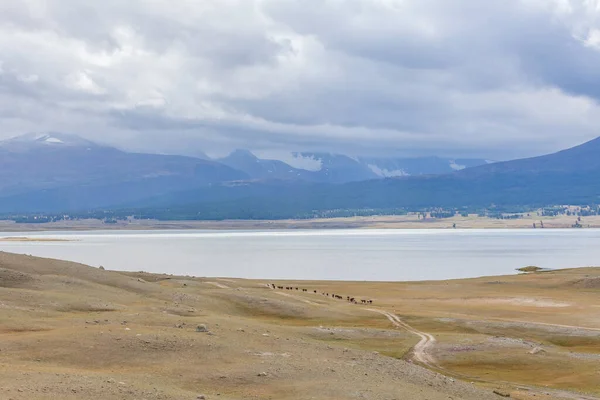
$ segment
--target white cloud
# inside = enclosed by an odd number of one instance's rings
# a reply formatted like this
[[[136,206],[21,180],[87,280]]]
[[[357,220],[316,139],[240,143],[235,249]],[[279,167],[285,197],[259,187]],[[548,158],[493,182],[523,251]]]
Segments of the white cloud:
[[[600,129],[600,2],[593,0],[461,0],[453,2],[438,0],[227,0],[181,1],[176,8],[167,0],[82,2],[73,0],[0,0],[0,123],[4,128],[0,138],[30,131],[68,131],[134,148],[136,140],[144,136],[144,149],[175,152],[201,148],[211,153],[241,147],[266,151],[324,150],[360,153],[411,152],[421,154],[476,155],[498,159],[559,149],[594,137]]]
[[[67,86],[72,89],[93,94],[102,94],[106,91],[102,88],[84,72],[78,72],[67,76],[66,82]]]

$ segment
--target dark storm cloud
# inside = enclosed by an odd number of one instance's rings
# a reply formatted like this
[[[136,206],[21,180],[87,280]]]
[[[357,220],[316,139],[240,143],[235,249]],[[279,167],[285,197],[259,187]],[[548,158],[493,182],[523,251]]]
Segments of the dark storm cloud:
[[[343,151],[347,152],[476,155],[498,159],[552,151],[596,137],[600,131],[600,3],[587,0],[454,0],[219,0],[168,2],[106,0],[97,4],[72,0],[29,0],[18,2],[0,0],[0,118],[3,128],[0,138],[31,131],[64,130],[131,148],[171,152],[194,148],[218,151],[239,147],[255,149]]]

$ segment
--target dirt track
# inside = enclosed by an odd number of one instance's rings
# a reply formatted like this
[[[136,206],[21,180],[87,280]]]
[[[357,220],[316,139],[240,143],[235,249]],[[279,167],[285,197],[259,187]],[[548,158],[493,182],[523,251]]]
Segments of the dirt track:
[[[436,341],[433,335],[418,330],[405,323],[396,315],[386,311],[374,309],[369,309],[367,310],[379,313],[387,317],[393,325],[399,328],[404,329],[413,334],[417,335],[421,340],[416,344],[412,350],[413,358],[416,361],[428,367],[435,368],[437,367],[435,360],[430,353],[431,348],[434,346]]]

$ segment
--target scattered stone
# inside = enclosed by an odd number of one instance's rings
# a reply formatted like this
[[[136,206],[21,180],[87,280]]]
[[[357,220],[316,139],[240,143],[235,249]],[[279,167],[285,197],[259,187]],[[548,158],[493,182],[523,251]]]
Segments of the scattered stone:
[[[198,395],[196,399],[199,400],[206,400],[207,397],[205,395],[201,394],[202,395]]]
[[[510,394],[500,390],[494,390],[493,393],[499,396],[507,398],[511,397],[511,395]]]
[[[196,332],[205,333],[209,332],[207,325],[203,324],[197,325]]]
[[[261,377],[265,377],[269,375],[265,372],[259,372],[257,376]]]

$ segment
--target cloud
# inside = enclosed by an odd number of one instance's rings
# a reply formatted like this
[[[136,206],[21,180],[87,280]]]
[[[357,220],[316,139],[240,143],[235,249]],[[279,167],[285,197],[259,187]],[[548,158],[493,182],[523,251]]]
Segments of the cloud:
[[[32,131],[66,131],[136,150],[170,152],[222,152],[235,148],[286,152],[307,150],[334,151],[364,155],[394,153],[461,156],[474,155],[497,159],[537,154],[580,143],[599,135],[600,119],[600,3],[596,0],[417,0],[183,0],[176,6],[166,0],[81,2],[74,0],[0,0],[0,138]]]

